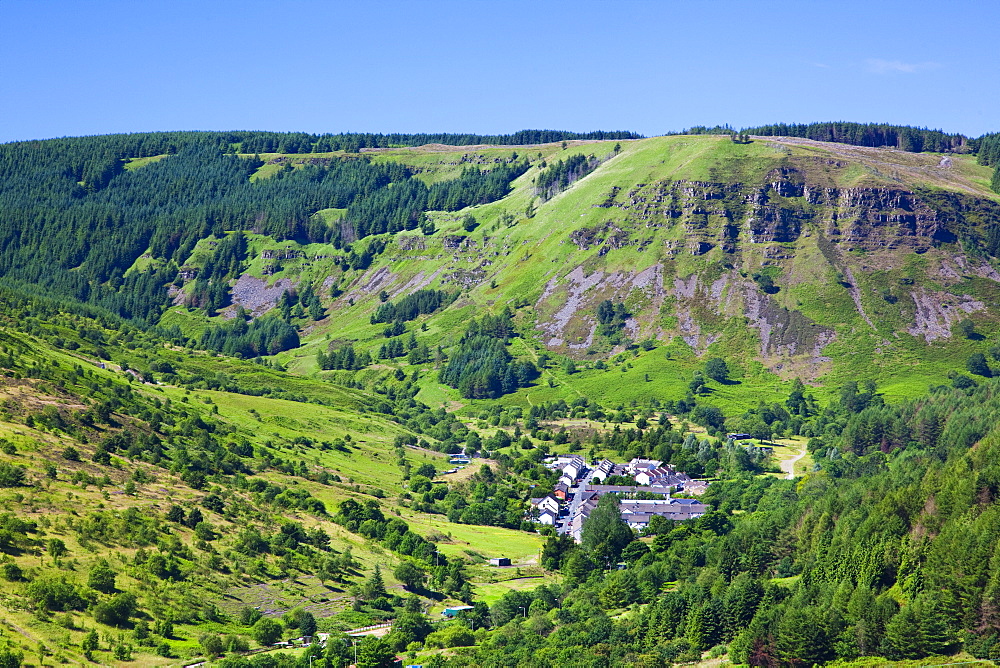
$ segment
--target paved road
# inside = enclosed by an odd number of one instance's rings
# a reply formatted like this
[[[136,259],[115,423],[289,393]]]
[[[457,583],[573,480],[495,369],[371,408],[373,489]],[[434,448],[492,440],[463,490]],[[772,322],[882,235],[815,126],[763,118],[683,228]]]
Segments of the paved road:
[[[589,469],[582,479],[581,483],[576,487],[571,499],[569,509],[569,514],[562,520],[558,532],[564,534],[569,533],[569,522],[575,515],[582,502],[583,492],[590,482],[593,476],[594,472]]]

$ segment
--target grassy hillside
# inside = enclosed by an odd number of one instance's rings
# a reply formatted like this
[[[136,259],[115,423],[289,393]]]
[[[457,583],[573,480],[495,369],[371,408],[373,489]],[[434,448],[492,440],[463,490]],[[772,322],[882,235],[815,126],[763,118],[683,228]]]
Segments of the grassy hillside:
[[[967,338],[956,328],[966,318],[981,332],[989,332],[996,321],[997,275],[991,257],[973,245],[982,242],[998,196],[987,188],[990,169],[963,155],[917,154],[796,139],[761,138],[743,146],[713,135],[613,142],[573,142],[532,147],[430,147],[380,150],[374,159],[409,164],[428,183],[455,177],[463,166],[527,156],[533,164],[504,199],[455,213],[429,213],[435,233],[404,232],[385,238],[386,247],[365,270],[345,269],[335,248],[253,237],[247,274],[270,285],[313,286],[331,316],[305,327],[302,347],[278,356],[294,373],[315,374],[315,351],[349,342],[374,353],[382,343],[381,326],[367,322],[384,297],[395,300],[422,288],[461,290],[461,297],[444,311],[419,320],[418,339],[446,347],[455,342],[473,313],[515,307],[527,358],[543,352],[573,358],[585,372],[572,378],[561,374],[558,363],[544,373],[556,384],[518,392],[516,402],[607,395],[608,402],[626,403],[650,394],[676,396],[707,357],[724,357],[740,383],[720,388],[705,400],[733,413],[757,402],[759,391],[783,391],[795,376],[831,388],[847,379],[872,378],[891,396],[912,396],[964,369],[967,357],[997,344],[984,334]],[[532,184],[544,170],[575,155],[592,155],[602,162],[596,170],[545,202]],[[604,374],[587,371],[597,360],[617,360],[629,345],[649,338],[656,350],[629,360],[618,384],[603,383]],[[595,309],[603,299],[625,304],[630,315],[619,337],[597,333]],[[289,249],[301,253],[262,274],[264,250]],[[428,396],[441,396],[428,370],[419,380]],[[969,239],[943,240],[933,230],[950,226]],[[267,156],[303,164],[320,155]],[[186,322],[184,315],[171,311],[164,322]],[[754,277],[763,275],[772,281],[766,292]],[[477,224],[471,233],[463,228],[470,214]],[[951,205],[933,193],[953,193]],[[197,251],[188,262],[198,266]]]
[[[351,499],[380,504],[389,516],[401,516],[417,534],[441,542],[440,557],[414,559],[428,569],[481,561],[499,550],[532,569],[541,545],[540,536],[496,526],[478,530],[414,511],[408,490],[409,468],[447,468],[447,456],[428,448],[404,447],[393,443],[413,432],[368,407],[375,400],[369,393],[296,377],[255,364],[178,350],[133,330],[124,332],[75,315],[49,313],[36,327],[37,338],[8,320],[0,330],[0,445],[0,546],[7,589],[1,600],[8,652],[21,653],[27,666],[86,662],[173,665],[204,654],[215,637],[253,647],[255,608],[270,618],[305,609],[327,632],[348,629],[391,617],[407,593],[392,572],[406,557],[334,522],[340,502]],[[358,593],[379,565],[390,597],[382,603]],[[458,602],[438,582],[416,590],[427,606]],[[503,589],[487,568],[469,566],[469,581]],[[198,389],[206,376],[226,386],[228,377],[239,381],[230,391]],[[89,346],[96,338],[107,361],[91,356]],[[99,584],[97,572],[111,572],[113,584]],[[269,397],[245,394],[270,385]],[[119,616],[107,611],[112,604],[123,606]],[[87,638],[96,630],[96,646]]]

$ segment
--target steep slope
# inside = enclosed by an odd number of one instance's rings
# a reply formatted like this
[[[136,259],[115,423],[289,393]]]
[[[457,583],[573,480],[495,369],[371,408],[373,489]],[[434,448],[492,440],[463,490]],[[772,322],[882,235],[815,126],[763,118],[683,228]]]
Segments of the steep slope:
[[[482,579],[483,567],[463,567],[464,559],[485,560],[479,551],[498,544],[521,564],[537,554],[539,536],[498,526],[479,527],[457,524],[444,536],[440,519],[409,494],[410,478],[426,483],[448,464],[446,455],[423,446],[441,447],[443,433],[423,434],[435,426],[466,434],[465,428],[416,405],[401,385],[385,379],[381,395],[290,376],[268,366],[187,351],[126,326],[58,310],[52,303],[5,294],[0,314],[0,577],[6,582],[0,605],[5,637],[0,653],[7,665],[21,665],[18,656],[37,652],[39,662],[123,664],[139,659],[146,665],[178,665],[184,658],[245,650],[259,637],[255,624],[261,616],[286,619],[278,633],[312,634],[317,624],[331,633],[392,617],[407,593],[393,572],[401,562],[414,562],[417,575],[432,581],[412,589],[429,604],[470,598],[465,577]],[[351,523],[342,510],[351,505],[382,520],[376,533]],[[385,590],[377,596],[356,593],[381,567]],[[481,460],[460,481],[439,482],[435,489],[446,494],[475,479]]]
[[[720,137],[699,136],[621,142],[621,154],[613,154],[613,142],[590,143],[540,154],[549,163],[581,153],[607,161],[548,201],[536,197],[533,183],[548,164],[538,159],[504,200],[451,214],[429,214],[439,230],[432,236],[399,233],[367,271],[349,280],[334,307],[339,317],[316,330],[334,338],[367,339],[364,322],[384,290],[392,299],[422,287],[462,288],[464,296],[449,308],[457,314],[508,304],[522,307],[542,347],[560,354],[591,362],[621,351],[623,338],[602,336],[596,308],[603,300],[624,303],[629,314],[622,331],[629,341],[652,339],[727,358],[749,374],[757,362],[783,377],[821,378],[874,377],[885,382],[935,379],[963,366],[968,355],[989,346],[957,332],[958,323],[967,319],[984,332],[997,321],[1000,274],[994,269],[1000,205],[987,187],[989,172],[968,156],[917,154],[792,139],[760,138],[745,146]],[[460,227],[470,213],[479,225],[470,233]],[[421,160],[448,163],[442,154],[423,154]],[[414,161],[412,149],[397,158]]]

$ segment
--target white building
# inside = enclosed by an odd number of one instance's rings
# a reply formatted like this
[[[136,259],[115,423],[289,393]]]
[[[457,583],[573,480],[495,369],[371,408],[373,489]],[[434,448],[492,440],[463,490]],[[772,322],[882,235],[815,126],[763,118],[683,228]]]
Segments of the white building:
[[[594,482],[599,483],[604,481],[608,476],[613,474],[615,466],[614,463],[606,459],[604,459],[597,464],[592,478]]]
[[[662,465],[662,461],[634,458],[624,467],[628,475],[633,476],[637,475],[639,472],[658,468]]]
[[[538,498],[532,498],[529,502],[534,508],[540,512],[544,510],[548,510],[557,515],[559,511],[559,502],[555,497],[550,494],[544,497]]]

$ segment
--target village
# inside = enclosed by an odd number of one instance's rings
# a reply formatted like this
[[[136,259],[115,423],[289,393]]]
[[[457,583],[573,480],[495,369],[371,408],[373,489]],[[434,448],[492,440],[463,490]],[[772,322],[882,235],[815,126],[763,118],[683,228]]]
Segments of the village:
[[[647,527],[652,517],[659,516],[672,521],[682,521],[699,517],[707,512],[707,506],[692,498],[677,498],[671,495],[677,492],[689,496],[702,494],[707,488],[708,482],[693,479],[660,461],[636,458],[625,464],[617,464],[605,458],[589,467],[582,456],[574,454],[561,454],[548,459],[545,466],[562,474],[551,492],[541,497],[530,499],[535,521],[541,524],[554,527],[557,533],[571,536],[575,541],[580,542],[584,523],[597,504],[600,496],[610,493],[619,494],[622,519],[634,530],[641,531]],[[610,477],[634,479],[634,485],[604,484]]]

